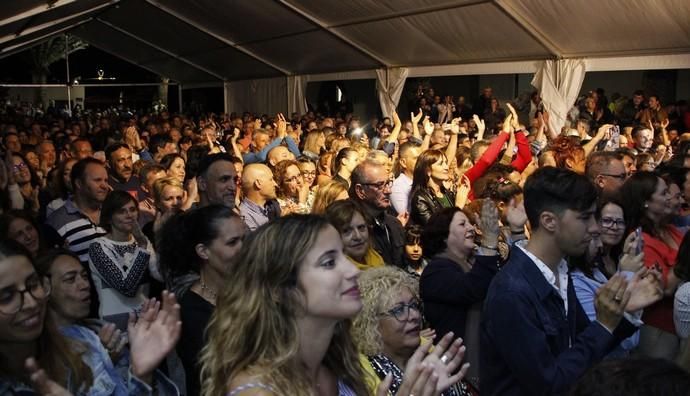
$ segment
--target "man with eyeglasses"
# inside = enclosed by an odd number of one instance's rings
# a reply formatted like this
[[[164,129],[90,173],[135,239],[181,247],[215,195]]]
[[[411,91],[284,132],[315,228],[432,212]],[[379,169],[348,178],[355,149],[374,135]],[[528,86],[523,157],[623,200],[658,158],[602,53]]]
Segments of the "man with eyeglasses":
[[[624,183],[628,176],[623,162],[618,154],[614,152],[609,152],[599,151],[591,154],[587,161],[586,168],[586,175],[595,185],[600,195],[606,196],[616,193]]]
[[[354,170],[351,176],[351,182],[349,194],[350,198],[362,205],[373,220],[371,227],[372,240],[374,249],[380,254],[386,264],[404,268],[404,257],[405,235],[403,226],[397,218],[389,213],[392,182],[389,178],[385,167],[377,162],[367,159],[358,165]]]

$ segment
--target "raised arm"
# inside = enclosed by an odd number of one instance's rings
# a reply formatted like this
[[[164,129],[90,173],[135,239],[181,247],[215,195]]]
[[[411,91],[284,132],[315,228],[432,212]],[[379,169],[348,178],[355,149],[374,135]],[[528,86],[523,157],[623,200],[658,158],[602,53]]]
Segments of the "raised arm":
[[[414,137],[417,139],[422,140],[421,133],[420,135],[419,129],[419,125],[418,125],[422,118],[423,114],[423,113],[420,107],[419,111],[416,116],[413,112],[410,113],[413,130],[412,132]]]
[[[451,137],[445,153],[448,160],[450,163],[455,157],[457,152],[458,140],[458,135],[460,132],[460,124],[461,118],[457,117],[451,121]]]
[[[510,124],[512,117],[509,113],[504,122],[502,132],[493,140],[485,152],[469,170],[465,174],[472,184],[483,175],[486,170],[495,162],[504,144],[510,137]]]
[[[585,144],[584,143],[583,147],[585,154],[585,158],[589,156],[595,149],[599,142],[606,138],[609,138],[609,129],[614,126],[610,124],[603,124],[598,130],[596,135]]]

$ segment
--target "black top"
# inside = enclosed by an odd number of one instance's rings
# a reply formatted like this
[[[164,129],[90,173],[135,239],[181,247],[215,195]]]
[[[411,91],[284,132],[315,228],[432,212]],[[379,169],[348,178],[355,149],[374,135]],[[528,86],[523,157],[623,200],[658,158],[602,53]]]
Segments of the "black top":
[[[411,201],[411,205],[410,221],[414,224],[422,226],[425,226],[428,221],[434,213],[441,211],[445,208],[454,206],[456,197],[455,193],[449,190],[442,189],[443,197],[436,197],[434,192],[428,187],[419,186],[412,191],[410,201]]]
[[[498,271],[500,260],[500,255],[494,256],[476,256],[474,265],[470,271],[466,272],[455,262],[447,258],[434,257],[423,271],[420,280],[420,295],[423,301],[425,318],[429,321],[431,327],[435,330],[437,335],[436,339],[440,340],[448,331],[453,331],[456,337],[464,337],[465,333],[467,312],[472,305],[483,300],[487,292],[492,279]]]
[[[210,303],[194,292],[190,290],[184,294],[180,302],[180,312],[182,324],[182,334],[176,348],[177,353],[183,365],[185,371],[187,392],[187,396],[196,396],[200,394],[200,376],[199,355],[205,344],[205,340],[204,333],[215,307]]]

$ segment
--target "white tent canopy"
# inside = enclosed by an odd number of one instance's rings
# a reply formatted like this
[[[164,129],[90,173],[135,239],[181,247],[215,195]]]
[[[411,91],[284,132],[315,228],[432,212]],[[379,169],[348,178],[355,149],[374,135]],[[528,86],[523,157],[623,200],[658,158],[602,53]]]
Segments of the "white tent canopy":
[[[226,105],[256,93],[282,96],[273,103],[268,99],[266,111],[300,109],[306,82],[329,79],[376,78],[376,69],[406,68],[408,77],[471,74],[534,73],[541,59],[586,58],[587,70],[610,70],[690,68],[690,2],[686,0],[561,0],[351,0],[345,1],[299,0],[24,0],[5,1],[0,9],[0,58],[15,53],[57,34],[67,33],[78,37],[98,48],[185,85],[205,83],[226,84]]]

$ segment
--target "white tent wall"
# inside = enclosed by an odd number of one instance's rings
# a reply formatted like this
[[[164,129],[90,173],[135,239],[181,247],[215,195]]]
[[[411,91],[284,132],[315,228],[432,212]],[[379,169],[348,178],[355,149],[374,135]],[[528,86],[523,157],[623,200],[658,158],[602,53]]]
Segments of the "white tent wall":
[[[225,92],[225,113],[251,111],[272,114],[280,112],[284,113],[288,108],[288,102],[287,77],[277,77],[275,78],[261,79],[226,82],[224,86]]]

